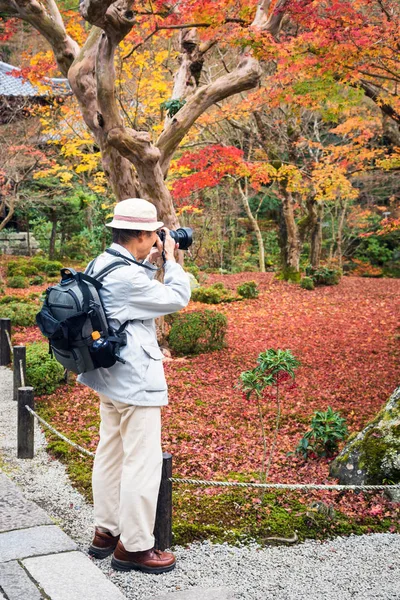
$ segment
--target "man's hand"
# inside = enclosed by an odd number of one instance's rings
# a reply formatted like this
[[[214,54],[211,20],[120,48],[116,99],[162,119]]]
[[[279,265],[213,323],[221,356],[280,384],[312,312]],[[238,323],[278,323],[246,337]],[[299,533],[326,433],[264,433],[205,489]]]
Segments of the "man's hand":
[[[160,253],[164,250],[165,254],[165,260],[171,260],[175,262],[174,251],[179,248],[179,244],[174,242],[176,241],[171,237],[168,227],[163,227],[162,229],[165,233],[164,247],[162,241],[158,238],[156,241],[156,246]]]
[[[161,256],[160,250],[156,247],[152,247],[148,256],[147,255],[147,260],[152,263],[155,263]]]

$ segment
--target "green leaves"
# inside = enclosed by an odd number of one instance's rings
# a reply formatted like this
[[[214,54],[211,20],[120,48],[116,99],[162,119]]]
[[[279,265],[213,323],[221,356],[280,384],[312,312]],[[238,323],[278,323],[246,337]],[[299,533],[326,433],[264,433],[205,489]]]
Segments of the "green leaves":
[[[186,102],[186,100],[174,99],[163,102],[160,106],[161,108],[166,110],[167,112],[168,117],[172,118],[184,105]]]
[[[240,386],[246,395],[248,400],[253,392],[259,397],[267,386],[278,386],[282,379],[281,375],[286,375],[294,378],[295,374],[295,370],[301,363],[293,356],[290,350],[280,350],[269,349],[259,354],[257,359],[258,365],[254,369],[243,372],[240,376]]]
[[[310,451],[314,452],[321,456],[332,456],[337,449],[339,441],[346,438],[348,434],[346,420],[341,417],[339,413],[334,411],[330,406],[326,412],[316,411],[313,416],[311,422],[311,429],[307,431],[299,443],[296,449],[296,453],[302,454],[304,458],[307,458]]]

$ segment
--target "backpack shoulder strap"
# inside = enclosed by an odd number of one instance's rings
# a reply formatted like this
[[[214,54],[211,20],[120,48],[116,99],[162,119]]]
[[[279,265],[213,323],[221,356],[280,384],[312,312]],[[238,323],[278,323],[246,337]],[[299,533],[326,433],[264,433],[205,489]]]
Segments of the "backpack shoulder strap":
[[[121,260],[117,260],[119,261],[114,261],[105,267],[98,273],[96,275],[92,275],[95,280],[100,281],[113,271],[124,266],[129,266],[129,262]]]

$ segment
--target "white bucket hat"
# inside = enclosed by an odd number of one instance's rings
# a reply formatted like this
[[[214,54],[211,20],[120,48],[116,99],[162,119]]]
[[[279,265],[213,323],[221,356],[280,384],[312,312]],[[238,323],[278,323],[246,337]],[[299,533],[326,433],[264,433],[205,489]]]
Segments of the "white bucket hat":
[[[114,216],[111,222],[105,225],[109,227],[119,229],[125,229],[151,231],[155,231],[163,226],[163,222],[157,220],[157,213],[156,208],[152,203],[140,198],[130,198],[117,203],[114,209]]]

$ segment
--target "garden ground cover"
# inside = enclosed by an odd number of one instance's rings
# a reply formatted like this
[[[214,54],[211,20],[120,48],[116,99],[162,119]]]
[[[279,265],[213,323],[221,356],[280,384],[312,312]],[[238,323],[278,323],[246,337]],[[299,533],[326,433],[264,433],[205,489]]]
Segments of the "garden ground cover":
[[[220,281],[234,290],[239,283],[253,279],[260,284],[259,298],[212,307],[228,316],[227,347],[221,351],[167,361],[165,367],[170,393],[170,405],[163,410],[163,447],[174,455],[174,475],[199,478],[256,481],[261,464],[262,446],[256,406],[246,400],[236,386],[241,371],[254,367],[258,354],[268,348],[290,349],[303,365],[297,371],[296,387],[284,393],[282,422],[277,447],[269,475],[269,482],[292,483],[335,483],[329,476],[329,459],[313,457],[307,461],[291,453],[308,427],[312,412],[331,406],[346,418],[350,432],[359,430],[375,415],[399,383],[398,370],[400,360],[400,280],[391,279],[343,278],[339,286],[321,287],[310,293],[298,286],[275,280],[272,274],[243,274],[223,276],[210,275],[207,284]],[[351,492],[269,493],[210,490],[175,486],[175,539],[180,542],[203,537],[232,540],[248,536],[262,539],[269,535],[291,535],[296,528],[300,537],[323,537],[332,533],[399,530],[400,508],[381,493],[355,495]],[[54,395],[38,399],[39,410],[61,431],[91,450],[97,445],[98,411],[96,394],[77,384],[61,387]],[[90,495],[90,462],[50,436],[50,447],[56,455],[67,461],[73,480]],[[308,508],[315,499],[337,510],[334,520]],[[40,337],[33,327],[14,333],[14,343],[26,343]],[[275,424],[275,407],[272,403],[267,409],[265,423],[270,438]],[[211,307],[191,302],[188,311]]]

